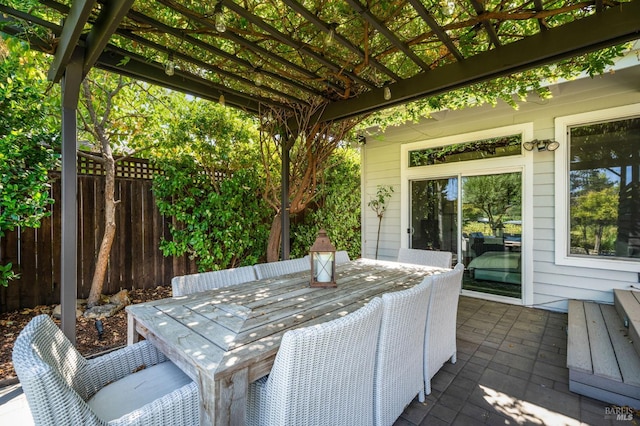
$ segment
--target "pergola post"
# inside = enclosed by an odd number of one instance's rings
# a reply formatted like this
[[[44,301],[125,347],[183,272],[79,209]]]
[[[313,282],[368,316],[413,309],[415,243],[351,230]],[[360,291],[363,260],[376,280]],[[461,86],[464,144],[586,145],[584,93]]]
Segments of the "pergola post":
[[[66,66],[61,82],[62,96],[62,161],[61,184],[62,188],[61,211],[61,285],[61,328],[66,337],[75,345],[76,339],[75,327],[76,323],[77,275],[77,110],[80,88],[83,78],[83,54],[82,49],[76,48],[69,62]]]
[[[289,202],[289,185],[290,163],[290,157],[291,143],[288,141],[282,144],[282,157],[281,180],[281,219],[282,223],[281,230],[281,244],[282,260],[287,260],[290,256],[290,225]]]

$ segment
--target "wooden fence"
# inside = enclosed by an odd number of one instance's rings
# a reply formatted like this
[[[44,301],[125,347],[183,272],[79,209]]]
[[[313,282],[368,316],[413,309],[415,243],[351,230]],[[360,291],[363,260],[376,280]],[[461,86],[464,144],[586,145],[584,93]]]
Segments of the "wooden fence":
[[[154,170],[146,160],[132,159],[117,163],[115,199],[120,200],[116,212],[116,234],[103,290],[103,294],[112,294],[122,289],[151,288],[161,285],[169,285],[172,276],[196,272],[195,263],[184,257],[178,258],[164,257],[158,246],[162,238],[170,238],[168,223],[172,218],[166,218],[159,213],[151,189]],[[0,313],[38,305],[60,303],[60,289],[61,213],[60,209],[61,191],[59,172],[52,172],[52,196],[56,201],[51,209],[51,215],[43,220],[40,228],[10,232],[0,240],[0,263],[13,262],[15,272],[20,273],[20,279],[10,282],[7,288],[0,286]],[[100,164],[83,157],[78,157],[78,298],[88,297],[97,256],[104,228],[104,173]]]

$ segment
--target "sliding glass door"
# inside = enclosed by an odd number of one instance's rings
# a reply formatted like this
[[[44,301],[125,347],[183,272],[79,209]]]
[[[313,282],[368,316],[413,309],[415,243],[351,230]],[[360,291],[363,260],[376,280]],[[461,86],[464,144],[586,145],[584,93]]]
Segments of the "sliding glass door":
[[[522,238],[522,173],[518,171],[498,174],[465,175],[410,181],[410,248],[451,251],[455,262],[460,261],[466,266],[462,289],[521,299],[522,295],[522,275],[521,260]]]

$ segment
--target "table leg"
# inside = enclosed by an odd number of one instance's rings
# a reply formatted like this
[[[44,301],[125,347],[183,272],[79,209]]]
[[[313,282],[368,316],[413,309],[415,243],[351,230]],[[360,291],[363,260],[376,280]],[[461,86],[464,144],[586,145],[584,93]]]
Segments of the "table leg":
[[[249,382],[248,380],[249,374],[248,368],[246,368],[235,372],[232,376],[221,378],[215,382],[215,394],[214,398],[216,410],[215,425],[232,425],[245,426],[245,421]]]
[[[136,330],[136,323],[135,319],[131,314],[127,314],[127,345],[131,345],[138,342],[140,337],[137,331]]]

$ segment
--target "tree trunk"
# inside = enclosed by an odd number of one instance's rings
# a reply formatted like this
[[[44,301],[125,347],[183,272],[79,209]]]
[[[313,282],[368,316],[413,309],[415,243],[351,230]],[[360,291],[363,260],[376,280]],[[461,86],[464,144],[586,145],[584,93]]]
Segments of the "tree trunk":
[[[379,216],[379,221],[377,233],[376,247],[375,256],[376,261],[378,258],[378,251],[380,236],[381,228],[382,216]]]
[[[596,228],[595,236],[594,249],[595,254],[599,254],[600,252],[601,240],[602,240],[603,226],[601,225],[597,225]]]
[[[88,307],[92,307],[99,304],[103,288],[108,265],[109,257],[116,230],[115,214],[117,202],[115,200],[115,163],[110,148],[103,151],[104,153],[105,184],[104,192],[105,202],[105,229],[97,258],[89,296],[87,303]]]
[[[277,213],[274,217],[271,227],[269,237],[267,251],[267,262],[274,262],[279,260],[280,248],[282,225],[281,218],[281,214]]]

